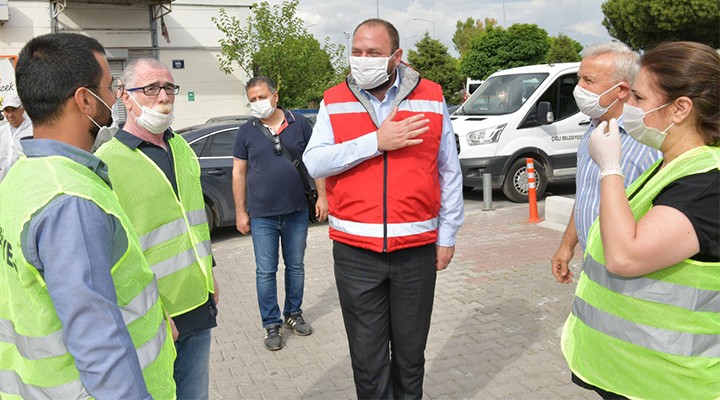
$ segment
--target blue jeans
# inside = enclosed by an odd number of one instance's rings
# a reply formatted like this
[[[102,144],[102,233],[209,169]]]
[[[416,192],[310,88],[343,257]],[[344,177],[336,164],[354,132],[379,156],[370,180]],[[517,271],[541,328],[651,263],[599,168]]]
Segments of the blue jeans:
[[[277,297],[277,286],[276,277],[279,261],[279,246],[282,245],[282,254],[285,266],[285,300],[283,314],[285,316],[301,311],[304,288],[304,257],[309,223],[306,209],[298,212],[278,216],[251,218],[250,224],[256,263],[256,283],[258,302],[263,328],[282,323]]]
[[[177,400],[207,400],[209,397],[208,393],[209,385],[209,361],[211,342],[211,330],[207,329],[196,333],[184,336],[175,342],[177,357],[174,364],[174,379],[176,383]]]

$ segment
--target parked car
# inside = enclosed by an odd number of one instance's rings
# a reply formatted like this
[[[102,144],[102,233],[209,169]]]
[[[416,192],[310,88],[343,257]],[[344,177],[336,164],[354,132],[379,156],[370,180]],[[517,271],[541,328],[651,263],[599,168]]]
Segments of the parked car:
[[[176,131],[183,136],[197,155],[201,170],[201,181],[205,204],[205,208],[211,232],[215,227],[231,226],[235,224],[235,207],[232,190],[232,176],[234,140],[239,127],[247,121],[234,119],[230,122],[221,122],[194,126]]]

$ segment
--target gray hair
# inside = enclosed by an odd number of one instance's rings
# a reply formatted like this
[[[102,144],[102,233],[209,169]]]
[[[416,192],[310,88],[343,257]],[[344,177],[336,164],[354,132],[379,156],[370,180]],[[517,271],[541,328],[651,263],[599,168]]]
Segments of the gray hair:
[[[136,74],[137,68],[141,65],[147,65],[155,69],[161,69],[169,71],[169,68],[164,64],[156,59],[152,58],[139,58],[131,60],[124,69],[120,77],[126,88],[131,88],[136,86]]]
[[[640,67],[640,58],[638,54],[621,42],[614,41],[591,45],[582,50],[580,54],[583,59],[587,57],[593,57],[608,53],[612,55],[615,67],[612,77],[616,82],[622,81],[633,84]]]
[[[266,84],[271,93],[276,93],[276,87],[274,81],[270,77],[266,76],[257,76],[250,79],[246,84],[245,88],[246,92],[250,88],[262,85],[262,84]]]

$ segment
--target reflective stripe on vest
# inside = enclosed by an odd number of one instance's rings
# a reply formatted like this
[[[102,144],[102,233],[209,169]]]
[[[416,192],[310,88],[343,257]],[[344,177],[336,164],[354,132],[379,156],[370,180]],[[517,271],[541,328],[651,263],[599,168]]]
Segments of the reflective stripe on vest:
[[[2,382],[2,391],[9,394],[19,396],[26,399],[61,399],[65,400],[82,399],[87,399],[91,397],[80,380],[76,380],[63,385],[48,387],[25,384],[15,371],[5,370],[0,370],[0,382]]]
[[[588,326],[606,335],[656,351],[683,356],[708,357],[720,357],[720,341],[717,335],[695,334],[680,332],[644,325],[637,324],[601,310],[592,306],[577,296],[573,302],[572,311],[575,316]]]
[[[16,332],[12,322],[5,319],[0,319],[0,342],[9,343],[15,346],[20,354],[25,358],[31,360],[39,360],[47,358],[61,356],[67,353],[63,338],[63,331],[59,330],[47,336],[38,337],[22,335]],[[156,304],[158,299],[159,294],[156,282],[153,282],[146,287],[144,291],[137,296],[127,305],[120,308],[123,319],[126,325],[127,325],[144,316],[146,311]],[[166,329],[164,322],[160,328],[162,331],[162,336],[164,339]],[[158,353],[156,352],[149,357],[155,359]]]
[[[5,319],[0,319],[0,342],[5,343],[9,343],[15,346],[20,354],[25,358],[31,360],[38,360],[53,357],[61,356],[67,353],[67,349],[64,344],[61,329],[47,336],[39,337],[21,335],[17,333],[12,322]]]
[[[169,222],[151,231],[140,237],[140,242],[144,252],[145,251],[164,242],[185,234],[188,232],[188,225],[195,226],[207,223],[204,209],[186,212],[187,222],[182,218]],[[167,259],[151,265],[151,268],[159,279],[193,265],[197,260],[195,253],[195,249],[190,248]],[[211,240],[206,240],[198,244],[196,248],[197,252],[197,257],[202,258],[212,255]]]
[[[438,228],[438,218],[433,218],[429,220],[417,222],[380,224],[364,223],[342,220],[329,215],[329,226],[339,231],[359,236],[378,238],[382,238],[386,236],[389,238],[416,235],[433,231]],[[385,235],[385,227],[387,227],[387,235]]]
[[[693,311],[711,312],[720,313],[720,292],[684,286],[645,277],[625,278],[608,272],[605,266],[596,261],[589,253],[583,264],[583,272],[593,281],[617,293],[644,300],[667,304]]]
[[[398,105],[398,111],[427,112],[441,114],[443,113],[443,103],[438,101],[426,100],[409,100],[409,99],[402,102]],[[326,104],[326,109],[329,115],[356,113],[366,113],[367,111],[361,103],[357,102],[342,102],[338,103]]]

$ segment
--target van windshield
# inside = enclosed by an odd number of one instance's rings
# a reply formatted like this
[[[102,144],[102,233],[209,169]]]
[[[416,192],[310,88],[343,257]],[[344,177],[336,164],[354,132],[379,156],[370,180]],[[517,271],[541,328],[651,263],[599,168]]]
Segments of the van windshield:
[[[523,74],[506,75],[491,77],[484,82],[460,108],[455,113],[455,115],[500,115],[512,113],[516,111],[526,102],[541,83],[548,77],[549,73],[529,73]]]

